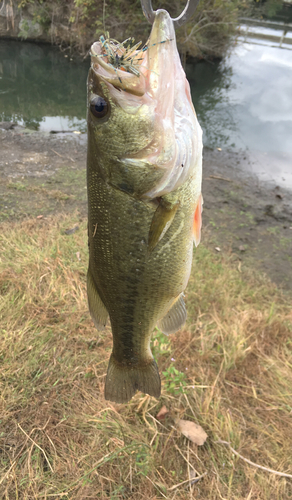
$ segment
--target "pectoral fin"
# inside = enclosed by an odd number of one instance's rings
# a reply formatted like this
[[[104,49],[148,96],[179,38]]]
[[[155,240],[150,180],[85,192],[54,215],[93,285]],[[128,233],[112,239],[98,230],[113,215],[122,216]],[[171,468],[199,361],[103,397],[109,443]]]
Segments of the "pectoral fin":
[[[92,276],[90,270],[88,270],[87,277],[87,290],[89,310],[93,321],[95,326],[98,330],[102,330],[105,328],[108,317],[108,313],[99,295],[95,284]]]
[[[184,324],[186,320],[187,316],[186,305],[185,307],[184,296],[182,292],[175,301],[171,308],[163,318],[158,321],[157,325],[160,330],[166,335],[174,333],[180,329]]]
[[[155,212],[152,220],[149,232],[148,243],[148,249],[150,253],[163,237],[169,228],[174,218],[176,213],[179,206],[179,201],[173,204],[167,203],[162,198]]]

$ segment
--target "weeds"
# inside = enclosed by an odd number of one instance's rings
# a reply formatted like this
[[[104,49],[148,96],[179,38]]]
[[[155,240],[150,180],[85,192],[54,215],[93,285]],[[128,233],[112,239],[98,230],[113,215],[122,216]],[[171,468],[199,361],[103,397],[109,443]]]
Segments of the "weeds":
[[[138,393],[128,405],[111,404],[103,399],[105,373],[112,344],[109,327],[102,333],[96,332],[88,315],[85,282],[87,259],[86,222],[77,214],[2,224],[0,235],[2,251],[0,257],[0,387],[0,497],[7,500],[40,498],[75,499],[98,498],[102,499],[149,498],[261,500],[288,499],[292,497],[292,480],[252,467],[219,441],[226,441],[241,455],[262,466],[292,474],[291,435],[292,318],[289,295],[284,296],[272,285],[253,271],[235,269],[228,258],[201,245],[194,254],[194,265],[186,296],[189,319],[184,329],[169,338],[157,331],[153,340],[153,350],[162,374],[162,395],[159,401]],[[204,446],[198,447],[182,436],[175,426],[179,417],[201,424],[209,436]],[[169,409],[163,420],[156,417],[163,404]],[[65,230],[78,224],[80,230],[68,235]],[[192,469],[200,479],[192,484],[189,480]]]
[[[37,22],[50,40],[60,44],[67,44],[85,54],[92,43],[108,30],[114,39],[123,39],[134,36],[136,40],[142,39],[146,41],[149,35],[149,25],[142,13],[140,1],[120,0],[110,0],[106,2],[94,0],[74,0],[62,1],[56,0],[52,2],[31,0],[18,0],[17,4],[20,9],[29,11],[29,18],[33,16],[33,25],[24,19],[20,36],[26,38]],[[238,0],[227,1],[219,0],[207,0],[199,3],[195,16],[186,26],[177,32],[177,39],[180,50],[195,57],[210,56],[220,57],[226,52],[231,38],[236,32],[239,9],[247,10],[254,3],[250,0],[243,3]],[[180,14],[185,6],[185,2],[181,0],[162,0],[153,7],[167,9],[174,18]]]
[[[164,379],[165,385],[165,389],[168,393],[173,395],[177,395],[184,392],[184,388],[186,385],[186,375],[178,370],[173,366],[171,366],[167,368],[167,370],[162,372]]]

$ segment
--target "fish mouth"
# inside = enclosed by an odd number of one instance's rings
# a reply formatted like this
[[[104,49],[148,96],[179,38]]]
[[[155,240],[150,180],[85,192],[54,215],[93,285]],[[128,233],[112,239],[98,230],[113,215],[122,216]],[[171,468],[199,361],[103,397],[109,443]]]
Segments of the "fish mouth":
[[[112,85],[117,89],[122,90],[137,96],[142,96],[146,93],[149,93],[151,97],[155,97],[165,82],[166,78],[165,69],[167,69],[168,80],[170,79],[173,62],[173,44],[175,47],[175,34],[172,20],[167,12],[163,10],[157,10],[150,36],[146,45],[139,49],[141,43],[134,45],[134,39],[128,39],[124,42],[120,43],[112,39],[105,39],[102,37],[100,41],[93,44],[90,51],[91,59],[91,67],[100,79]]]

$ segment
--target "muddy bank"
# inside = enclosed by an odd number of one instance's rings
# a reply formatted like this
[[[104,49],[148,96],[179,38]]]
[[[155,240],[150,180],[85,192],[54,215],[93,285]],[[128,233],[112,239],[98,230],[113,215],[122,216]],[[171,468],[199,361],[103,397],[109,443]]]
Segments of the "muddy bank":
[[[253,160],[246,152],[231,152],[205,149],[204,156],[203,192],[204,196],[204,219],[205,231],[209,232],[214,248],[218,246],[221,251],[229,252],[239,264],[239,270],[241,265],[250,265],[264,272],[276,283],[285,289],[292,290],[292,191],[281,188],[272,182],[260,182],[250,171]]]
[[[238,265],[239,270],[246,265],[253,266],[258,270],[265,272],[275,283],[287,290],[292,290],[292,192],[269,183],[262,183],[249,173],[251,160],[246,153],[204,149],[203,189],[204,203],[202,240],[215,251],[227,252]],[[86,217],[87,204],[86,185],[86,134],[54,134],[33,132],[17,127],[13,130],[0,130],[0,221],[11,221],[25,217],[47,217],[54,213],[78,210],[81,218]]]

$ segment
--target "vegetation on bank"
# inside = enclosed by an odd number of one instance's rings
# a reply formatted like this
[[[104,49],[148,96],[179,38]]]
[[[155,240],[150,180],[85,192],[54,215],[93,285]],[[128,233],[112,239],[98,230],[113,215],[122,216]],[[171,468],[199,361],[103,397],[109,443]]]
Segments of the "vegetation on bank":
[[[140,0],[17,0],[19,9],[32,18],[32,22],[48,35],[48,39],[55,43],[68,45],[79,52],[85,53],[93,42],[106,30],[110,32],[111,36],[121,41],[130,36],[134,36],[136,40],[146,41],[150,31],[150,27],[142,13]],[[223,56],[229,46],[231,38],[236,34],[239,16],[249,14],[254,6],[254,0],[201,0],[198,5],[196,13],[192,20],[177,31],[177,40],[179,49],[182,53],[197,57]],[[174,17],[178,16],[185,6],[185,0],[153,0],[153,9],[164,8]],[[266,13],[272,13],[283,4],[281,0],[269,0],[264,3],[260,0],[255,4],[262,5]],[[22,22],[20,36],[24,38],[28,37],[32,29],[31,23]]]
[[[7,500],[22,499],[142,499],[207,499],[258,500],[287,499],[292,497],[292,431],[291,427],[292,327],[291,300],[268,281],[243,267],[234,267],[228,255],[208,250],[208,236],[204,233],[204,241],[194,253],[194,264],[186,296],[189,321],[181,331],[169,338],[156,331],[152,346],[162,377],[162,396],[159,401],[138,393],[128,405],[111,404],[103,399],[104,380],[112,343],[109,326],[102,334],[96,331],[89,316],[86,297],[87,239],[86,220],[77,213],[6,223],[1,225],[0,288],[0,497]],[[206,443],[199,447],[181,434],[175,425],[179,418],[200,424],[209,435]],[[157,414],[164,404],[168,412],[162,417]],[[244,459],[274,471],[259,469]]]

